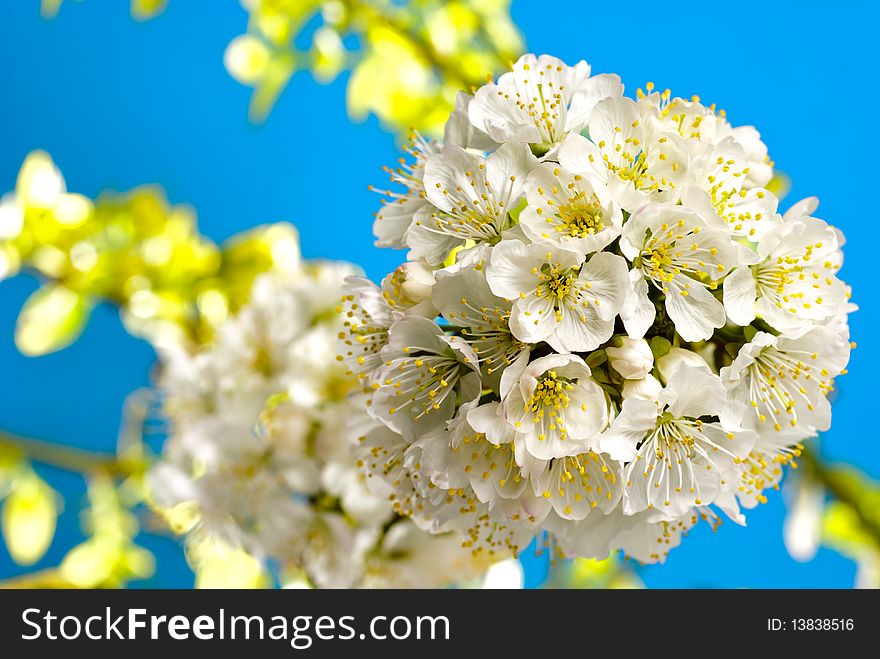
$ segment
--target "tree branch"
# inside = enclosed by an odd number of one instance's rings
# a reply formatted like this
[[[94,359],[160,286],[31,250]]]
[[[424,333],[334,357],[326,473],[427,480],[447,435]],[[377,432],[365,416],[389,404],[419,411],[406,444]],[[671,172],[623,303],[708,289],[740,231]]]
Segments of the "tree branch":
[[[73,587],[71,583],[62,577],[59,568],[50,568],[10,578],[0,582],[0,590],[19,589],[67,589]]]
[[[126,477],[142,473],[146,467],[146,462],[138,459],[122,459],[110,454],[92,452],[16,435],[0,430],[0,448],[6,448],[23,453],[31,460],[78,473],[89,473],[97,471],[103,471],[115,477]]]

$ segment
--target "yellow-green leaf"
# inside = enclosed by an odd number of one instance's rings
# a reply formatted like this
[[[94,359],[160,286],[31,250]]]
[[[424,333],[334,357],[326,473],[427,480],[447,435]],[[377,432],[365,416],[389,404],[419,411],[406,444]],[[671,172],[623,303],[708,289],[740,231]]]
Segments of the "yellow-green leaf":
[[[146,20],[154,17],[163,12],[167,4],[167,0],[132,0],[131,5],[131,13],[134,18],[138,20]]]
[[[56,504],[55,492],[32,471],[17,478],[12,490],[6,500],[2,512],[2,532],[11,557],[21,565],[32,565],[42,558],[54,537],[58,512]]]
[[[41,5],[41,13],[44,18],[54,18],[57,14],[63,0],[42,0]]]
[[[199,538],[191,541],[188,547],[188,559],[196,574],[195,588],[202,589],[233,588],[238,589],[256,589],[265,588],[270,585],[268,576],[261,562],[240,548],[234,547],[217,538]]]
[[[21,352],[30,356],[37,356],[56,351],[68,345],[78,337],[84,327],[92,305],[85,297],[60,284],[47,284],[32,295],[26,302],[18,318],[15,334],[15,342]]]

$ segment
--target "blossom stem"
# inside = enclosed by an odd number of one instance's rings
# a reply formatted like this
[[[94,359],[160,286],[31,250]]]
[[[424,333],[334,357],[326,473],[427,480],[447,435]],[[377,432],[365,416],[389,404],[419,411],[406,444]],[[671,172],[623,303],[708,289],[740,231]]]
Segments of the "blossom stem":
[[[730,330],[726,327],[715,329],[715,337],[722,339],[726,342],[742,344],[747,342],[743,333],[739,327],[736,331]]]
[[[136,459],[122,459],[110,454],[87,451],[12,434],[0,430],[0,450],[5,449],[24,454],[31,460],[78,473],[90,473],[102,471],[116,477],[125,477],[142,473],[146,466],[145,461]]]

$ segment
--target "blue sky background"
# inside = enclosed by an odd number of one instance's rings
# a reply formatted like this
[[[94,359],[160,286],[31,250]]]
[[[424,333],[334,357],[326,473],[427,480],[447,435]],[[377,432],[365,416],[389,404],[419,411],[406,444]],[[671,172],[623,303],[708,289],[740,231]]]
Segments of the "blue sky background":
[[[26,153],[39,147],[50,152],[64,173],[69,189],[93,197],[106,188],[125,190],[147,182],[163,185],[172,201],[195,206],[202,231],[218,241],[256,224],[285,220],[299,226],[304,254],[357,261],[376,280],[402,261],[402,253],[372,248],[371,221],[379,200],[366,187],[386,180],[379,167],[400,157],[393,137],[373,119],[353,125],[345,111],[345,76],[328,86],[317,85],[308,74],[297,74],[263,127],[247,123],[248,90],[225,72],[221,58],[228,41],[245,30],[247,15],[235,0],[171,0],[165,15],[144,24],[130,20],[127,1],[65,2],[56,21],[40,20],[38,0],[20,0],[0,6],[0,191],[10,190]],[[876,380],[870,374],[880,358],[872,266],[876,220],[875,111],[877,104],[875,36],[867,31],[877,21],[862,2],[738,2],[669,7],[655,3],[558,2],[515,0],[513,14],[532,52],[550,52],[570,62],[587,58],[595,72],[617,72],[630,91],[650,80],[683,96],[697,95],[724,108],[733,123],[757,125],[778,166],[795,182],[785,205],[814,193],[823,199],[818,215],[843,229],[848,237],[844,275],[862,309],[851,320],[853,338],[859,342],[848,375],[841,379],[833,429],[821,439],[826,457],[855,463],[874,478],[880,478],[880,446],[868,414],[876,411]],[[147,384],[154,359],[150,346],[125,334],[112,308],[97,308],[82,338],[70,349],[37,360],[20,356],[12,340],[17,311],[38,282],[23,276],[0,284],[0,429],[93,449],[113,450],[125,395]],[[747,529],[725,523],[717,533],[701,527],[670,555],[667,565],[641,569],[642,578],[651,587],[850,587],[855,565],[825,549],[809,564],[794,563],[782,546],[782,497],[773,494],[768,504],[751,512]],[[173,539],[143,539],[158,554],[159,572],[146,586],[189,586],[193,580]],[[36,567],[55,565],[79,535],[76,505],[70,505],[49,555]],[[84,491],[77,476],[45,471],[75,504]],[[18,573],[0,545],[0,578]],[[541,562],[532,561],[529,581],[540,580]]]

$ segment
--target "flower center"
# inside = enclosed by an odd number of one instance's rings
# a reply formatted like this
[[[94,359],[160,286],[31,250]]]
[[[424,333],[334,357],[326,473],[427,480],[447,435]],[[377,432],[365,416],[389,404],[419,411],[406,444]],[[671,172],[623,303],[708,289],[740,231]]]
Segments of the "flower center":
[[[784,295],[786,291],[786,287],[794,282],[800,276],[803,271],[803,267],[796,258],[787,257],[781,257],[775,262],[762,266],[757,269],[757,281],[763,290],[775,291],[779,295]]]
[[[652,241],[646,247],[642,254],[642,262],[649,271],[652,279],[668,282],[671,281],[675,273],[673,254],[674,244],[667,242]]]
[[[425,354],[409,359],[400,359],[385,363],[389,366],[396,365],[396,373],[385,380],[384,384],[395,388],[397,396],[401,397],[400,405],[390,408],[388,413],[395,414],[402,407],[409,405],[413,417],[417,419],[434,410],[439,410],[443,402],[450,396],[455,396],[455,387],[460,377],[460,364],[453,356],[433,354]],[[404,351],[408,353],[418,348],[409,348]]]
[[[827,370],[814,368],[803,360],[815,360],[819,354],[800,351],[796,354],[789,354],[768,348],[761,352],[751,367],[750,388],[750,401],[760,421],[765,424],[769,419],[775,430],[780,431],[784,422],[793,427],[797,427],[798,409],[813,411],[814,405],[803,384],[807,380],[813,380],[817,382],[823,394],[827,393],[833,385],[826,379],[829,374]]]
[[[678,419],[669,412],[665,411],[658,419],[654,436],[655,440],[654,447],[656,458],[661,461],[670,453],[674,455],[676,459],[690,459],[693,455],[693,450],[695,442],[690,426],[694,428],[699,432],[702,424],[701,420]]]
[[[561,223],[557,230],[575,238],[582,238],[603,231],[605,226],[602,220],[602,212],[600,203],[595,194],[588,199],[585,192],[581,191],[569,198],[568,203],[559,206],[558,213]]]
[[[789,465],[796,467],[795,458],[800,457],[803,447],[799,443],[790,448],[786,448],[777,453],[763,453],[759,451],[751,451],[748,457],[742,460],[739,489],[743,495],[752,496],[760,503],[767,503],[767,497],[761,493],[770,486],[777,489],[782,472],[782,467]]]
[[[500,98],[514,105],[522,113],[529,117],[541,136],[540,142],[535,145],[542,154],[563,137],[563,129],[569,101],[568,93],[564,85],[555,83],[547,73],[553,71],[553,65],[547,65],[533,70],[527,65],[522,76],[516,83],[516,91],[512,94],[501,89],[497,91]]]
[[[648,237],[637,261],[644,274],[656,284],[664,293],[668,292],[666,285],[680,276],[684,276],[686,280],[681,295],[688,296],[689,280],[695,280],[712,290],[717,289],[717,281],[710,276],[710,268],[720,276],[726,269],[722,263],[711,264],[717,259],[718,251],[716,247],[705,248],[692,239],[702,230],[699,225],[688,228],[684,219],[680,218],[676,222],[662,224],[656,233]]]
[[[646,161],[646,155],[642,150],[635,155],[623,150],[622,155],[624,163],[629,163],[622,166],[614,166],[613,170],[621,180],[627,181],[631,181],[636,189],[642,189],[642,187],[654,188],[658,187],[653,178],[648,176]],[[647,181],[650,185],[642,186]]]
[[[522,480],[521,470],[516,461],[513,442],[495,445],[488,441],[483,433],[465,434],[459,445],[452,448],[452,452],[461,455],[465,463],[464,471],[472,478],[478,478],[484,481],[488,481],[493,478],[500,488],[518,485]]]
[[[538,418],[543,417],[546,409],[550,409],[552,418],[556,416],[556,411],[567,408],[570,401],[569,393],[575,386],[568,380],[559,376],[555,371],[548,371],[539,379],[534,391],[526,405],[527,409],[536,414]]]
[[[539,274],[541,282],[536,292],[539,297],[554,297],[559,301],[563,300],[571,290],[575,274],[574,269],[561,270],[555,265],[545,264],[542,268]]]

